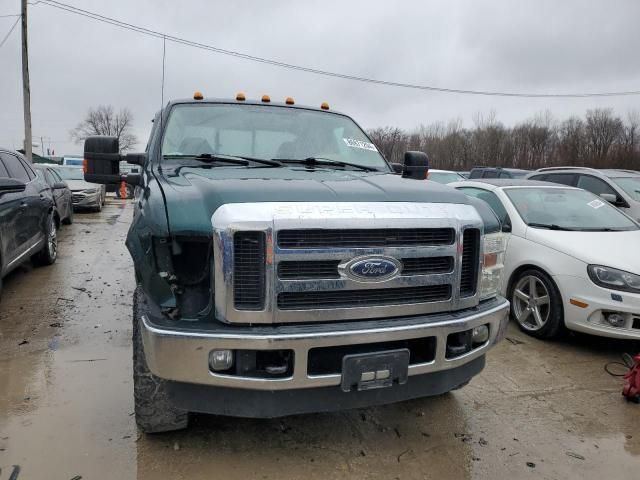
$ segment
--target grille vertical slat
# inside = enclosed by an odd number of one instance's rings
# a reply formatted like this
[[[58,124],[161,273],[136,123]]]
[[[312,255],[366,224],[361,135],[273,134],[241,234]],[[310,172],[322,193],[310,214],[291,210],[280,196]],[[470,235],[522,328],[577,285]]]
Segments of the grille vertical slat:
[[[233,279],[235,308],[239,310],[263,310],[265,301],[265,234],[261,232],[237,232],[234,236],[234,270]]]
[[[480,233],[478,229],[465,229],[463,236],[463,250],[461,270],[460,291],[460,297],[466,297],[472,296],[476,293],[479,263],[479,251]]]

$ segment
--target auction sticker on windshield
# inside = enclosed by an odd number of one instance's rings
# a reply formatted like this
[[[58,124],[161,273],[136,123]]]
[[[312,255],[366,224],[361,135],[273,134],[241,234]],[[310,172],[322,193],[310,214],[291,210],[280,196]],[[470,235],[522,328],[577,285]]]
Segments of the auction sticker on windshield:
[[[343,138],[344,141],[346,145],[353,148],[357,148],[374,151],[377,151],[377,149],[373,143],[371,143],[354,139],[348,138]]]
[[[595,209],[598,209],[604,206],[604,203],[601,201],[597,199],[596,199],[586,204],[588,205]]]

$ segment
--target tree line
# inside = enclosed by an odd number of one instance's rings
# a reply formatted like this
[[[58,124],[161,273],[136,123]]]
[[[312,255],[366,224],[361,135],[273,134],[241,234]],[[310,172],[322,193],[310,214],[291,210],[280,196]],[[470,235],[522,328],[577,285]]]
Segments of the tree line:
[[[587,111],[583,118],[574,116],[559,122],[547,111],[508,128],[497,120],[495,111],[486,115],[478,113],[473,116],[473,128],[464,128],[461,119],[424,125],[410,132],[391,126],[372,129],[367,132],[374,143],[390,162],[403,163],[404,151],[417,150],[425,152],[430,156],[431,168],[465,171],[475,166],[497,166],[528,169],[566,165],[585,166],[599,168],[620,168],[640,170],[640,113],[632,111],[622,117],[614,113],[612,109],[595,109]]]

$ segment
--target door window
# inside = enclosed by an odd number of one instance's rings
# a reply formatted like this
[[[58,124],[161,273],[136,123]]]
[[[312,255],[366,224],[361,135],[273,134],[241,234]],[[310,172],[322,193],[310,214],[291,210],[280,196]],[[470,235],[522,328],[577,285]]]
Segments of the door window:
[[[0,154],[0,177],[10,177],[10,176],[7,170],[2,161],[2,158]]]
[[[551,182],[565,185],[570,186],[575,186],[576,175],[571,173],[554,173],[546,175],[545,180]]]
[[[588,175],[580,175],[577,186],[583,189],[591,192],[597,195],[606,194],[610,194],[618,196],[616,191],[611,187],[604,181],[598,178]]]
[[[501,222],[504,224],[508,217],[507,211],[498,197],[492,192],[478,188],[463,187],[458,189],[465,193],[465,194],[485,201],[495,213]]]
[[[1,157],[10,177],[20,180],[26,183],[28,183],[31,179],[25,167],[22,163],[16,156],[8,154],[0,153]]]

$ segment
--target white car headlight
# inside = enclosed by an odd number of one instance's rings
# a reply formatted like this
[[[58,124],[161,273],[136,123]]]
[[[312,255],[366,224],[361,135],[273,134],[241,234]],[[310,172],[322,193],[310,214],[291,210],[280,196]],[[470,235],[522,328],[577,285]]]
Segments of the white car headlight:
[[[591,280],[597,285],[605,288],[636,293],[640,293],[640,275],[609,267],[597,265],[589,265],[587,268],[588,274]]]
[[[507,236],[503,233],[499,232],[490,234],[484,235],[483,246],[482,273],[480,289],[480,300],[482,300],[494,297],[499,293],[501,286],[502,274],[504,267],[504,255],[506,247],[506,242]]]
[[[91,189],[87,189],[83,190],[83,193],[88,194],[93,194],[97,192],[97,189],[95,188]]]

